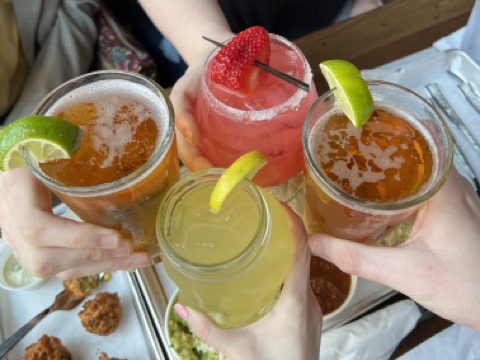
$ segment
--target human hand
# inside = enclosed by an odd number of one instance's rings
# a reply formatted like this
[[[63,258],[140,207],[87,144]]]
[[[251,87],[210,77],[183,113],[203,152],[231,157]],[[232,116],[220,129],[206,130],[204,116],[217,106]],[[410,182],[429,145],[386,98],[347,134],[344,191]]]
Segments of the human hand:
[[[175,113],[175,126],[176,140],[180,159],[189,170],[194,171],[204,168],[212,167],[212,164],[203,156],[198,148],[199,135],[194,118],[196,99],[199,89],[202,73],[209,52],[206,52],[190,65],[185,73],[175,84],[171,92],[170,97]]]
[[[470,185],[454,171],[442,189],[419,210],[409,240],[402,245],[392,248],[365,245],[320,234],[312,236],[309,240],[309,246],[313,254],[320,256],[334,263],[343,271],[384,284],[405,294],[421,305],[442,317],[458,323],[466,325],[480,331],[480,201]]]
[[[132,254],[132,247],[129,241],[123,240],[118,232],[98,226],[74,221],[53,215],[51,211],[51,192],[39,182],[33,176],[27,169],[17,169],[12,171],[0,173],[0,187],[1,191],[0,210],[0,226],[2,230],[2,238],[16,257],[34,276],[45,277],[56,275],[64,279],[68,279],[105,271],[146,266],[150,261],[147,255],[138,253]]]
[[[210,322],[207,317],[197,310],[178,304],[174,306],[176,313],[186,321],[193,333],[225,355],[229,359],[318,359],[322,324],[322,313],[310,286],[309,276],[310,264],[310,255],[305,240],[305,231],[300,219],[288,208],[291,231],[295,240],[294,260],[278,300],[271,311],[257,322],[244,327],[225,330],[217,327]]]

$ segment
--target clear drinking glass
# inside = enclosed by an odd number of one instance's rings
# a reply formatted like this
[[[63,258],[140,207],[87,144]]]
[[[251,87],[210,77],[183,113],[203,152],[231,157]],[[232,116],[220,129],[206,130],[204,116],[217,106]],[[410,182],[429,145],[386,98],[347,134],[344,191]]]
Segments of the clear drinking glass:
[[[161,260],[155,233],[155,218],[158,207],[166,192],[179,179],[179,164],[174,137],[174,120],[172,106],[164,90],[152,81],[138,74],[119,71],[99,71],[80,76],[57,87],[43,99],[35,110],[35,114],[59,116],[78,124],[82,130],[82,138],[77,149],[71,159],[53,163],[39,164],[26,154],[27,163],[33,174],[84,221],[118,230],[127,238],[132,240],[135,251],[147,251],[155,262]],[[147,157],[146,148],[151,149],[151,154]]]
[[[268,159],[268,164],[254,177],[254,182],[264,187],[276,186],[285,182],[302,171],[301,129],[306,113],[317,96],[310,66],[301,51],[292,43],[277,35],[271,35],[271,49],[269,65],[310,85],[310,89],[308,93],[268,73],[255,88],[245,94],[228,89],[211,81],[209,74],[213,59],[219,50],[214,50],[207,60],[201,81],[196,102],[195,121],[199,131],[199,148],[202,153],[214,166],[226,168],[241,155],[252,150],[260,150]]]
[[[333,117],[344,115],[336,106],[333,91],[326,92],[312,105],[304,124],[302,138],[306,165],[305,222],[309,233],[324,232],[335,236],[360,242],[390,244],[404,240],[408,235],[412,218],[419,206],[436,193],[445,181],[452,165],[453,149],[451,137],[443,119],[423,98],[411,91],[398,85],[379,81],[370,81],[368,85],[373,97],[375,107],[390,121],[374,123],[371,119],[361,130],[350,127],[349,131],[360,139],[357,144],[350,133],[342,139],[342,130],[346,135],[348,131],[341,128]],[[357,192],[347,191],[349,186],[357,191],[363,186],[369,191],[360,199]],[[399,195],[411,187],[413,192],[390,201],[389,195]],[[426,166],[420,162],[429,160],[431,164],[431,175],[425,176]],[[420,134],[428,145],[423,151],[420,147]],[[332,167],[331,173],[326,173],[322,161]],[[357,156],[366,154],[370,159],[368,163]],[[425,177],[417,183],[411,179],[421,175]],[[324,154],[322,149],[329,149]]]
[[[209,207],[209,199],[214,186],[223,172],[223,169],[211,168],[187,175],[174,185],[163,201],[157,217],[157,234],[163,257],[163,263],[167,272],[179,288],[179,301],[204,312],[218,325],[225,328],[237,327],[253,322],[267,313],[271,308],[278,295],[291,263],[293,247],[293,242],[289,227],[289,221],[285,210],[271,194],[248,181],[244,181],[229,194],[218,214],[214,214]]]

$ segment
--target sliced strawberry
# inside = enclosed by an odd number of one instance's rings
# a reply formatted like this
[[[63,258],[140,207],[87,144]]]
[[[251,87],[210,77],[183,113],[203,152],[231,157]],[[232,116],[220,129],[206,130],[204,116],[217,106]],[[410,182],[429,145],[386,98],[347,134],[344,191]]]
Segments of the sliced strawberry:
[[[253,64],[255,60],[268,64],[270,53],[270,40],[267,32],[262,26],[253,26],[239,33],[218,52],[212,61],[211,74],[212,81],[237,91],[246,92],[255,87],[261,77],[266,73]]]

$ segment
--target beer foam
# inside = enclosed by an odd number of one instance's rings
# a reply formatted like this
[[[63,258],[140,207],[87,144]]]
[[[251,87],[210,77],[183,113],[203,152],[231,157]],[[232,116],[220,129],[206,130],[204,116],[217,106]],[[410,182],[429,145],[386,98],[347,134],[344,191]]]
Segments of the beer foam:
[[[385,179],[385,171],[389,169],[400,169],[405,159],[399,156],[391,156],[398,150],[407,148],[401,145],[399,147],[392,144],[384,148],[380,147],[376,142],[372,142],[366,145],[359,139],[363,129],[353,127],[348,130],[348,135],[345,136],[346,129],[331,129],[329,134],[325,133],[324,127],[327,121],[319,120],[315,124],[310,133],[309,142],[309,148],[318,169],[323,173],[321,163],[327,163],[332,160],[329,154],[338,153],[340,149],[348,149],[351,138],[357,139],[357,143],[358,149],[365,161],[365,168],[360,169],[358,164],[353,155],[349,153],[344,157],[335,161],[329,172],[333,174],[338,178],[338,183],[347,181],[353,192],[364,182],[370,182],[374,183],[379,181]],[[423,185],[428,187],[430,182],[438,168],[438,155],[434,150],[432,135],[421,124],[406,113],[397,111],[389,107],[377,106],[378,108],[400,116],[407,121],[419,131],[428,143],[433,157],[433,162],[432,177]],[[322,116],[322,119],[328,119],[334,115],[342,115],[343,113],[337,109],[333,109]],[[393,178],[399,180],[398,172]],[[322,150],[318,151],[321,146]],[[335,139],[334,143],[331,139]]]
[[[95,149],[99,150],[108,146],[108,150],[103,150],[107,157],[102,163],[102,168],[111,166],[115,158],[121,156],[126,145],[132,142],[132,136],[138,125],[149,118],[155,120],[159,133],[159,139],[157,139],[157,147],[162,143],[167,133],[169,122],[169,113],[167,105],[159,96],[144,86],[127,80],[115,79],[113,80],[100,80],[77,88],[69,92],[57,100],[47,111],[45,115],[54,115],[74,105],[82,103],[92,103],[96,106],[97,116],[94,123],[87,126],[93,126],[95,136],[92,143]],[[134,124],[126,121],[121,122],[132,116],[136,117],[139,121]],[[120,107],[128,105],[128,112],[119,112]],[[115,122],[115,116],[120,121]]]

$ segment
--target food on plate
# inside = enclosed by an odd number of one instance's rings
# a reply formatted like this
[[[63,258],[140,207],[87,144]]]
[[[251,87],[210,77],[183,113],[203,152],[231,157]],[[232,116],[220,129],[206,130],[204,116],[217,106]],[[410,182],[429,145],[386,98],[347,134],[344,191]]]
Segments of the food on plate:
[[[122,311],[119,296],[115,293],[99,292],[94,299],[87,301],[83,304],[83,309],[79,314],[80,319],[83,326],[89,332],[98,335],[105,336],[110,334],[116,330],[120,322]]]
[[[341,271],[333,264],[319,257],[312,257],[311,261],[310,278],[311,286],[324,315],[331,313],[342,305],[347,298],[350,290],[351,282],[351,276]]]
[[[180,360],[222,360],[226,359],[224,355],[220,353],[210,346],[205,343],[192,333],[188,327],[187,323],[180,318],[174,311],[171,311],[168,323],[168,328],[170,343],[170,345],[176,353]]]
[[[3,273],[4,278],[7,284],[12,287],[17,288],[23,287],[28,285],[35,279],[22,264],[11,254],[6,261],[4,266]]]
[[[91,276],[87,276],[75,279],[67,280],[63,281],[63,285],[66,290],[76,299],[80,299],[85,297],[91,294],[94,289],[98,287],[99,281],[97,274]]]
[[[32,344],[26,348],[23,360],[68,360],[72,359],[70,352],[63,345],[59,339],[55,337],[44,334],[37,342]]]
[[[126,359],[122,359],[111,357],[109,357],[107,353],[103,352],[101,352],[99,356],[99,359],[97,360],[128,360]]]

